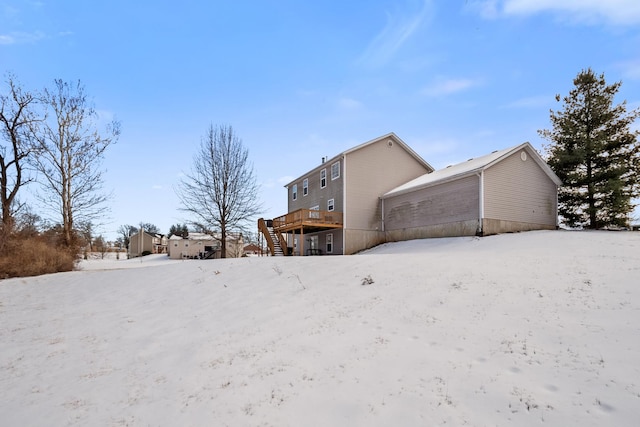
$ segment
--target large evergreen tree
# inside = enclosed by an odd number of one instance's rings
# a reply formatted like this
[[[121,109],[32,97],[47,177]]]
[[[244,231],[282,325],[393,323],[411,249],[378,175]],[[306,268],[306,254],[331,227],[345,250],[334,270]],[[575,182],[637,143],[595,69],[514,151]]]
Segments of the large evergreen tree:
[[[180,223],[173,225],[170,226],[168,237],[170,237],[174,235],[177,235],[184,238],[187,238],[189,234],[188,228],[186,224],[178,224]]]
[[[553,129],[539,131],[540,135],[551,142],[547,149],[549,165],[563,182],[563,186],[559,189],[559,212],[565,224],[573,227],[600,228],[608,226],[625,226],[634,207],[632,202],[640,193],[640,182],[638,176],[640,169],[640,146],[637,139],[640,132],[631,130],[631,125],[640,115],[640,110],[626,111],[626,100],[617,105],[612,104],[622,82],[607,85],[603,74],[597,75],[590,69],[580,71],[574,81],[575,86],[563,100],[564,108],[560,111],[551,110],[550,117]],[[555,99],[560,102],[561,98],[558,94]]]

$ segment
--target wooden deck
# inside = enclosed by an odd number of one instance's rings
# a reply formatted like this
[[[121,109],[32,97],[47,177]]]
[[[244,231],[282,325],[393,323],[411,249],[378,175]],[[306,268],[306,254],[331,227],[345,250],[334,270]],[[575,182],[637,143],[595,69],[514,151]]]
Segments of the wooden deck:
[[[343,212],[313,210],[309,209],[301,209],[273,219],[273,230],[283,233],[290,231],[303,229],[305,233],[317,231],[324,229],[342,228],[343,224]]]

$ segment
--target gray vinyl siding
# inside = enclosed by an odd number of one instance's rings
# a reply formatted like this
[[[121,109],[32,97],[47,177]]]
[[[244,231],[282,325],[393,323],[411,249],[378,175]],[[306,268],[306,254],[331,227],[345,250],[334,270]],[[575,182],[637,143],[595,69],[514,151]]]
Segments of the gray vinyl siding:
[[[384,200],[385,220],[385,231],[425,227],[467,221],[476,221],[479,217],[479,178],[476,174],[467,177],[421,189],[389,198]]]
[[[523,223],[555,226],[557,218],[556,201],[557,188],[555,184],[534,160],[532,154],[527,150],[523,149],[516,152],[484,171],[484,190],[485,194],[484,217],[490,219]],[[524,162],[521,158],[521,151],[527,151],[527,158]]]
[[[381,211],[380,196],[394,188],[430,171],[420,163],[398,143],[389,138],[377,142],[347,155],[346,160],[346,183],[347,211],[345,215],[346,229],[353,230],[381,231],[382,215]],[[390,139],[394,144],[389,146]]]
[[[318,205],[319,210],[327,211],[327,201],[334,198],[334,211],[339,212],[343,212],[343,185],[344,173],[343,175],[344,162],[342,158],[338,158],[324,163],[320,167],[305,175],[289,185],[288,190],[288,212],[292,212],[299,209],[309,209]],[[331,181],[331,165],[339,160],[341,172],[339,178]],[[321,170],[326,168],[327,172],[326,186],[321,189]],[[298,184],[298,195],[297,200],[292,201],[292,188],[294,184]],[[303,196],[303,183],[304,179],[309,179],[308,195]]]

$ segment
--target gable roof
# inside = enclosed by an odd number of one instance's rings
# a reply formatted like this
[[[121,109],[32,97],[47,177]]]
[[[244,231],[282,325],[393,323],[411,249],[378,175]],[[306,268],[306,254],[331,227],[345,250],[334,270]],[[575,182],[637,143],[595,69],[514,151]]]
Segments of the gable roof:
[[[557,176],[540,156],[530,143],[526,142],[519,145],[505,149],[492,152],[492,153],[447,167],[428,174],[423,175],[384,194],[381,198],[387,198],[419,189],[454,180],[481,172],[486,169],[503,160],[519,150],[527,149],[531,157],[552,181],[558,186],[562,184],[561,180]]]
[[[384,140],[391,139],[399,145],[427,170],[434,171],[435,169],[394,133],[392,132],[358,145],[347,150],[329,159],[283,186],[287,188],[298,181],[302,178],[319,170],[329,164],[333,163],[343,157],[347,155]]]
[[[427,169],[434,171],[435,169],[394,133],[390,131],[390,133],[384,135],[369,141],[363,143],[343,152],[342,155],[346,155],[352,153],[382,140],[392,139],[407,151],[410,155]]]

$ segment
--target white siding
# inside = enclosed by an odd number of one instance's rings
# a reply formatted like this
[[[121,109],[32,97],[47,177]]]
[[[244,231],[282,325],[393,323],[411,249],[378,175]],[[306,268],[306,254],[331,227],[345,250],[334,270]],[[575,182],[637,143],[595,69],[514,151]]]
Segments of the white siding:
[[[524,149],[516,152],[510,156],[485,170],[484,180],[485,195],[484,202],[485,218],[489,219],[539,225],[555,226],[557,217],[556,204],[557,186],[544,172],[534,160],[531,153]],[[521,153],[526,152],[526,160],[522,160]]]

